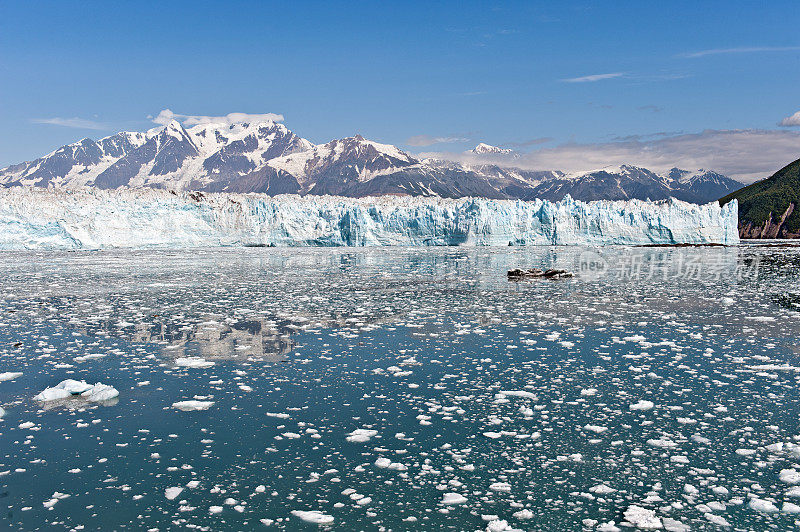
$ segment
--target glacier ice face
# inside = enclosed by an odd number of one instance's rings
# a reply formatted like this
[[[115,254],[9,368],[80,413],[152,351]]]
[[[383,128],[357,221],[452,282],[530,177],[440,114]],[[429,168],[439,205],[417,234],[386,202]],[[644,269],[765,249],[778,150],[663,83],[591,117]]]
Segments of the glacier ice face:
[[[451,199],[389,196],[356,199],[324,196],[269,196],[258,194],[217,194],[177,193],[148,189],[99,190],[95,189],[69,190],[15,187],[0,190],[0,249],[78,249],[263,245],[292,246],[415,246],[448,245],[496,246],[519,245],[582,245],[707,243],[738,244],[736,201],[721,207],[716,203],[697,205],[674,200],[651,202],[637,200],[582,203],[568,197],[559,202],[496,200],[476,198]]]

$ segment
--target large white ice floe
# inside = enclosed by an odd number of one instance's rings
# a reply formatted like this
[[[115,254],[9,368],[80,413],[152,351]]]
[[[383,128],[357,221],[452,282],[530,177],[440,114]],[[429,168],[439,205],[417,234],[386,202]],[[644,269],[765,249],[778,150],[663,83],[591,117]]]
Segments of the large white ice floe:
[[[631,505],[624,511],[624,517],[627,522],[639,529],[646,530],[653,530],[662,529],[663,525],[661,519],[656,515],[655,511],[635,505]]]
[[[0,190],[0,249],[92,249],[122,247],[184,247],[254,245],[301,246],[461,245],[484,246],[535,245],[678,244],[738,244],[738,208],[735,200],[721,207],[716,203],[697,205],[672,199],[656,202],[633,200],[583,203],[568,197],[559,202],[495,200],[479,198],[452,199],[386,196],[356,199],[324,196],[268,196],[260,194],[224,194],[174,193],[158,190],[39,189],[17,187]]]
[[[291,514],[306,522],[317,524],[328,524],[334,521],[333,517],[316,510],[310,511],[296,510],[292,510]]]
[[[67,379],[52,387],[47,388],[35,396],[34,399],[41,402],[46,402],[62,400],[72,398],[81,398],[91,402],[104,402],[113,400],[119,396],[119,392],[114,387],[100,383],[92,384],[82,381]]]
[[[187,400],[185,401],[174,402],[172,405],[173,408],[183,411],[198,411],[207,410],[216,403],[212,401]]]
[[[207,360],[201,357],[180,357],[175,360],[175,365],[184,367],[193,368],[206,368],[214,366],[215,362]]]

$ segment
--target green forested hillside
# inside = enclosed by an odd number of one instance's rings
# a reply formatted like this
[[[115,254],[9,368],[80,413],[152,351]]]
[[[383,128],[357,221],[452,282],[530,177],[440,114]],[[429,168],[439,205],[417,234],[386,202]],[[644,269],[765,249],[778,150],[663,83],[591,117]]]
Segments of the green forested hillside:
[[[767,179],[754,183],[720,199],[720,204],[723,205],[736,198],[739,203],[739,224],[741,237],[754,237],[768,222],[770,225],[768,237],[796,237],[800,231],[800,158],[786,166]],[[791,206],[793,210],[781,226],[781,218]]]

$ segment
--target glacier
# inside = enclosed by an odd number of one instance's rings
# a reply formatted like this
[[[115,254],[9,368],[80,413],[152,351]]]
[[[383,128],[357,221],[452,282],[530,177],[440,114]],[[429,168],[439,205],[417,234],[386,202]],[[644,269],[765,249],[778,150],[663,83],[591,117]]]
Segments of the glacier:
[[[39,249],[168,248],[234,246],[448,246],[702,244],[738,244],[738,203],[696,205],[673,199],[654,202],[636,200],[581,202],[568,197],[558,203],[539,199],[528,201],[475,198],[445,199],[437,197],[384,196],[353,199],[344,197],[181,192],[152,189],[69,189],[16,187],[0,189],[0,250]]]

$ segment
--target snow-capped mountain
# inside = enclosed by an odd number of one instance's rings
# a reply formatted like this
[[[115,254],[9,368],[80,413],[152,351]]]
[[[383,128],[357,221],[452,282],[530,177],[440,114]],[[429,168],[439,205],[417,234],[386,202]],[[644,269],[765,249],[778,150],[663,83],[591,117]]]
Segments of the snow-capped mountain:
[[[471,196],[499,199],[546,199],[558,202],[568,194],[582,201],[605,199],[661,199],[672,197],[696,203],[712,201],[740,188],[740,183],[711,171],[691,172],[674,168],[663,176],[633,165],[568,175],[558,171],[532,171],[499,164],[468,164],[432,159],[419,159],[394,146],[370,141],[359,135],[315,145],[276,122],[199,124],[188,129],[174,119],[165,125],[145,132],[123,132],[96,141],[87,139],[65,146],[41,158],[0,169],[0,185],[6,187],[18,185],[64,188],[95,187],[105,189],[128,188],[155,188],[177,191],[256,192],[274,195],[288,193],[358,197],[384,195],[438,196],[452,198]],[[481,143],[472,152],[477,161],[506,157],[513,152]]]
[[[694,203],[704,203],[722,197],[726,190],[733,191],[741,188],[744,184],[717,173],[703,170],[691,172],[674,168],[665,174],[657,174],[647,169],[628,165],[559,176],[545,182],[536,188],[536,197],[554,200],[563,197],[568,194],[583,201],[606,200],[645,199],[658,200],[672,197]]]
[[[312,149],[313,145],[290,131],[282,124],[272,122],[228,124],[203,124],[187,129],[174,120],[164,126],[142,133],[124,132],[95,141],[87,139],[63,147],[39,159],[0,170],[0,184],[11,185],[55,186],[71,188],[83,186],[95,186],[99,188],[144,187],[184,190],[204,189],[210,186],[245,178],[274,158]]]
[[[473,154],[482,155],[492,154],[505,155],[512,154],[514,150],[502,148],[484,143],[480,143],[468,152]]]
[[[681,193],[674,196],[685,201],[696,201],[691,198],[697,198],[716,197],[720,198],[743,187],[743,184],[728,177],[713,171],[701,169],[693,172],[676,168],[672,168],[667,175],[673,182],[677,182],[681,189]]]

